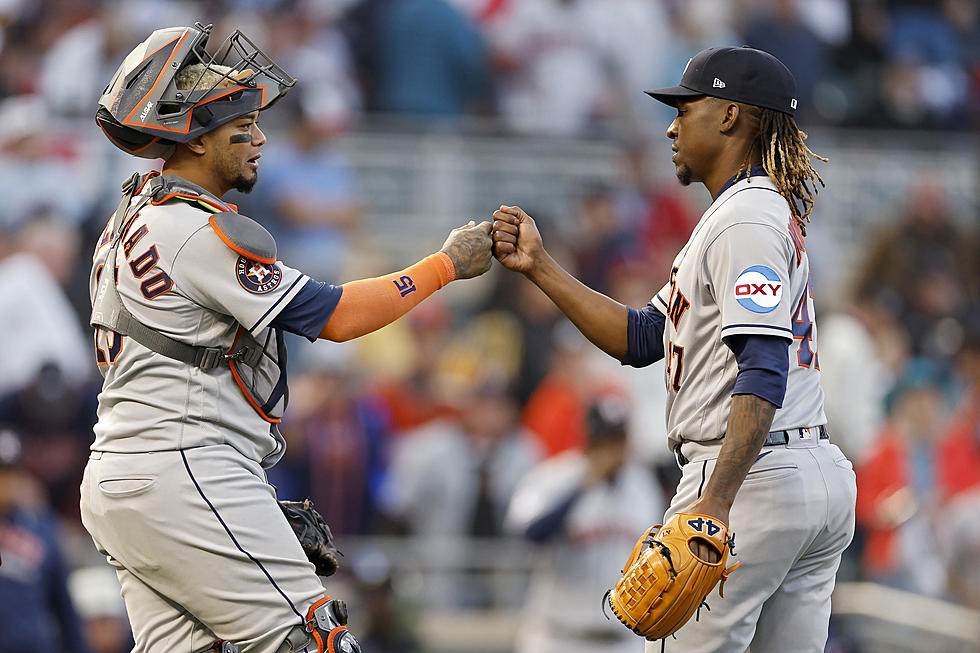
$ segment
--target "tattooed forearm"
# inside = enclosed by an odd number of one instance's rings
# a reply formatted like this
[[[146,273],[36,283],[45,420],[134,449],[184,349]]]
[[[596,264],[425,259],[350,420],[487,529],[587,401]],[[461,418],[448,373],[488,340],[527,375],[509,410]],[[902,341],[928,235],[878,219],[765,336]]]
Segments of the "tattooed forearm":
[[[452,261],[455,268],[457,279],[466,279],[480,275],[489,268],[491,260],[491,239],[487,230],[477,228],[455,230],[443,246],[441,251],[447,254]]]
[[[715,468],[705,490],[704,494],[724,503],[730,507],[749,469],[759,454],[772,423],[776,406],[754,395],[735,395],[732,399],[727,431]]]

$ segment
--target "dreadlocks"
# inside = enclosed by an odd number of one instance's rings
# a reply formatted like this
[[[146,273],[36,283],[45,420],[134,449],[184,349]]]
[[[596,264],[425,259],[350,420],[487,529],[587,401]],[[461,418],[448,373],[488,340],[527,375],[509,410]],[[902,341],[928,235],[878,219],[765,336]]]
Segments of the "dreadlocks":
[[[750,150],[758,147],[761,153],[763,166],[766,172],[790,206],[792,213],[804,236],[818,191],[817,182],[822,188],[825,184],[819,174],[811,165],[810,156],[826,163],[828,159],[815,154],[805,143],[808,134],[799,129],[793,117],[780,111],[738,103],[742,110],[747,112],[750,121],[757,125],[757,138]],[[744,168],[748,174],[748,162]]]
[[[807,134],[798,128],[793,117],[785,113],[770,109],[762,109],[759,133],[759,144],[762,151],[764,168],[790,206],[793,215],[800,227],[802,233],[806,236],[806,224],[812,211],[818,191],[816,183],[825,188],[825,184],[817,171],[811,165],[810,156],[826,163],[828,159],[815,154],[805,143]]]

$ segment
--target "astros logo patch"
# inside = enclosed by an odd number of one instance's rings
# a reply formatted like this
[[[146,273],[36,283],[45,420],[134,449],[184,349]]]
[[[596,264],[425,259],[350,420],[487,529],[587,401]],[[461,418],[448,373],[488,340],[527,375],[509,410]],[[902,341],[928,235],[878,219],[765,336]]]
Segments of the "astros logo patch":
[[[248,291],[255,294],[265,294],[276,288],[281,281],[282,271],[276,264],[268,265],[240,256],[237,261],[236,267],[237,277],[241,286]]]
[[[777,273],[770,268],[762,265],[755,265],[744,270],[736,279],[733,290],[737,302],[744,308],[757,313],[768,313],[775,309],[779,303],[783,292],[783,284]]]

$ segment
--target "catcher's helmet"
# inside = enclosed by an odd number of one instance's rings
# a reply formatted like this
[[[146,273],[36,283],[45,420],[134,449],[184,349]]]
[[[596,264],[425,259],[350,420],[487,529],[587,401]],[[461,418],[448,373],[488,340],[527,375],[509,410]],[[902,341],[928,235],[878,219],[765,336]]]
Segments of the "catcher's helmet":
[[[297,82],[237,29],[211,55],[205,49],[212,27],[196,23],[194,27],[175,27],[156,30],[127,56],[114,75],[100,100],[96,120],[110,141],[125,152],[144,158],[168,158],[177,144],[185,142],[247,113],[268,108]],[[178,88],[178,75],[182,70],[184,75]]]

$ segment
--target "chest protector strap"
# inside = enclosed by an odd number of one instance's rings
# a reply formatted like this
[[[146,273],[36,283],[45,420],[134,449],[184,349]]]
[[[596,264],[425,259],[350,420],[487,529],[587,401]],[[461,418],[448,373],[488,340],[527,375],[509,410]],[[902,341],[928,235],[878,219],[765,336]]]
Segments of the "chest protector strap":
[[[122,186],[123,196],[115,212],[111,232],[111,243],[95,296],[90,322],[91,326],[105,328],[133,339],[148,349],[164,356],[206,370],[212,370],[233,360],[253,368],[257,366],[263,356],[263,348],[250,333],[242,328],[231,349],[227,352],[221,347],[192,346],[174,339],[143,324],[132,315],[124,305],[116,287],[114,270],[118,247],[122,239],[121,235],[131,212],[134,218],[164,184],[162,178],[152,173],[143,178],[135,172]],[[132,200],[146,184],[150,184],[148,191],[131,210]]]

